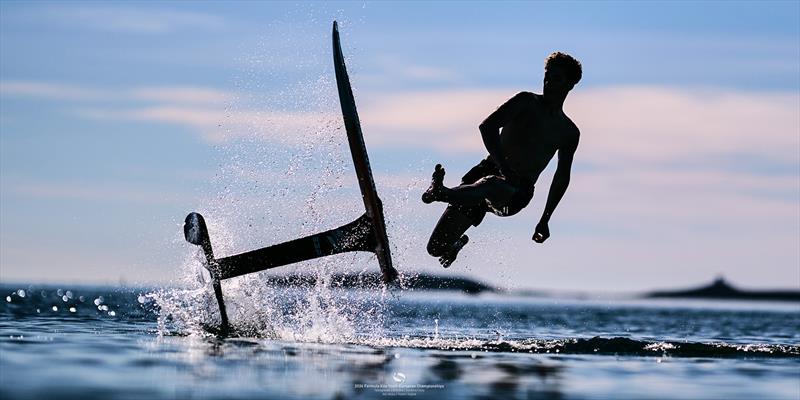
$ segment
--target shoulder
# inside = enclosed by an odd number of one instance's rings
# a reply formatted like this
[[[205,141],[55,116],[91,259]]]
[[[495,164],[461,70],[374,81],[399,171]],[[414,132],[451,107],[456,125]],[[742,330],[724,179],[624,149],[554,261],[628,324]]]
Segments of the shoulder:
[[[517,97],[529,107],[531,111],[538,114],[544,106],[544,100],[543,95],[531,92],[524,91],[519,93],[514,97]]]
[[[541,96],[537,94],[531,92],[525,91],[521,91],[513,97],[518,98],[523,101],[530,102],[539,103],[540,101]]]
[[[525,104],[538,103],[539,101],[539,95],[534,93],[525,91],[521,91],[513,96],[509,101],[510,102],[521,104]]]
[[[527,112],[533,111],[539,107],[540,101],[539,96],[531,92],[521,91],[516,94],[508,100],[505,104],[509,110],[513,110],[513,114],[516,115]]]
[[[531,108],[535,101],[535,96],[533,93],[524,91],[516,94],[509,99],[499,107],[495,113],[505,116],[505,118],[512,118],[527,109]]]
[[[515,97],[519,96],[519,97],[528,99],[533,100],[537,99],[542,96],[535,93],[527,91],[521,91],[515,95]]]

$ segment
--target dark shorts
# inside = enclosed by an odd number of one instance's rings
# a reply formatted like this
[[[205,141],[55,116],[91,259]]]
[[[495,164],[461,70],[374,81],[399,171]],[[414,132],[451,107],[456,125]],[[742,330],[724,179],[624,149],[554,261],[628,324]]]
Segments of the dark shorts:
[[[487,212],[491,212],[496,215],[504,217],[513,215],[517,213],[528,205],[533,197],[534,187],[533,183],[517,182],[503,180],[512,187],[514,191],[509,201],[503,204],[490,204],[486,201],[476,205],[464,206],[466,205],[451,205],[447,207],[457,210],[468,217],[471,221],[473,226],[477,226],[481,223]],[[503,175],[494,161],[487,157],[474,167],[467,172],[462,178],[462,184],[472,184],[484,178],[500,177]]]

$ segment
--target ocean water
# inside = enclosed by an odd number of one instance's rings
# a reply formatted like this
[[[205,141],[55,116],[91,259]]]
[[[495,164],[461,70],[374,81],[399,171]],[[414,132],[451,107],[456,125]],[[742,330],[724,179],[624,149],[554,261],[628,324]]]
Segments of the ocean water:
[[[518,297],[496,294],[473,296],[456,293],[332,289],[323,279],[316,288],[284,289],[261,287],[254,278],[224,285],[236,334],[224,339],[206,331],[217,323],[216,306],[207,287],[147,289],[26,285],[0,285],[0,399],[383,399],[387,398],[460,399],[800,399],[800,305],[796,303],[759,303],[659,300],[579,300]]]

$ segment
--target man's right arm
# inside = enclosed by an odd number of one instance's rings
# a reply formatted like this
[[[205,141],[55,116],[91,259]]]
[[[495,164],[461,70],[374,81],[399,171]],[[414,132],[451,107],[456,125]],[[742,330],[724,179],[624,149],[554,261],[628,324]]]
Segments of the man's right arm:
[[[511,172],[507,162],[506,157],[502,150],[500,140],[500,129],[510,121],[518,111],[521,101],[526,92],[520,92],[502,105],[484,120],[479,127],[483,142],[490,156],[497,164],[503,174],[507,177]]]

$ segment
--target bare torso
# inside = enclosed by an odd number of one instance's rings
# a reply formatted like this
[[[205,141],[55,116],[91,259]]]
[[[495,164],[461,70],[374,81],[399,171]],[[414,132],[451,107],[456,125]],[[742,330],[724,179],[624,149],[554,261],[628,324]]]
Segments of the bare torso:
[[[579,132],[574,123],[562,112],[553,113],[548,110],[541,95],[525,92],[520,95],[514,97],[519,99],[515,103],[509,119],[503,127],[500,134],[501,148],[510,168],[522,178],[535,183],[539,176],[559,149],[572,146],[577,146]]]

